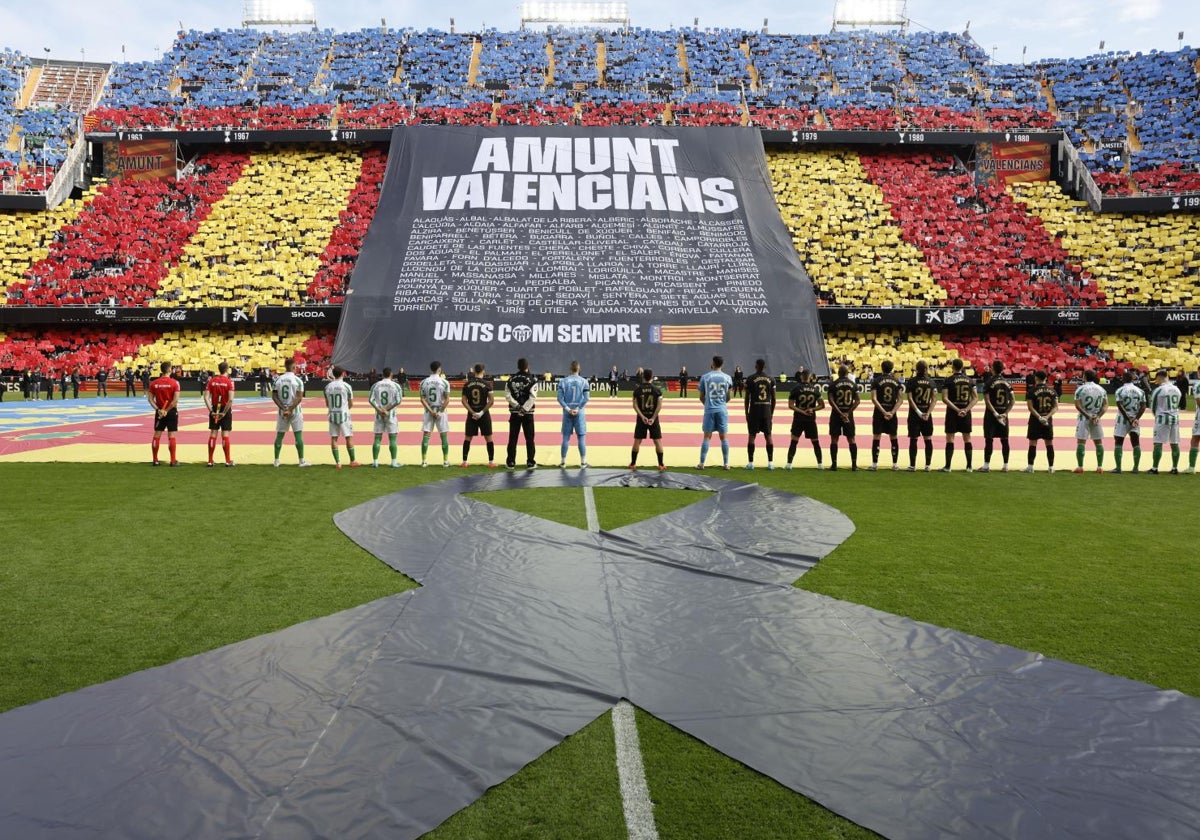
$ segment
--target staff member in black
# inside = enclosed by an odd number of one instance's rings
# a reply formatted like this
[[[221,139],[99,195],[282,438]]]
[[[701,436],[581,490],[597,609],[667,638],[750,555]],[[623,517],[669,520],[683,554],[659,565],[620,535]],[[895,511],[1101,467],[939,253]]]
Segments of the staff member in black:
[[[526,467],[531,469],[537,467],[535,459],[534,418],[537,379],[531,374],[528,360],[521,357],[518,361],[518,372],[510,377],[506,385],[506,399],[510,410],[509,427],[509,436],[507,447],[506,468],[513,469],[516,465],[517,435],[523,432],[527,457]]]
[[[126,397],[136,396],[135,375],[132,369],[127,367],[124,374],[125,392]]]
[[[1003,463],[1002,471],[1007,472],[1010,452],[1008,415],[1014,404],[1013,389],[1003,377],[1004,367],[1002,360],[994,360],[991,367],[991,375],[984,389],[985,410],[984,419],[984,434],[985,438],[984,461],[979,472],[989,472],[990,462],[994,449],[994,439],[1000,439]]]
[[[109,375],[107,369],[102,368],[96,373],[97,393],[97,397],[107,397],[107,383]]]
[[[688,393],[687,386],[688,388],[688,379],[689,379],[686,366],[681,366],[678,383],[679,385],[681,397],[687,397]]]
[[[898,420],[897,415],[903,388],[900,382],[894,374],[894,364],[890,359],[882,362],[881,372],[874,377],[871,383],[871,397],[873,406],[872,431],[872,463],[868,470],[874,471],[878,469],[881,438],[885,434],[889,437],[892,459],[892,470],[898,470]]]
[[[978,398],[974,382],[963,371],[963,360],[955,358],[952,363],[952,376],[944,382],[942,389],[942,399],[946,406],[945,427],[946,440],[945,447],[945,464],[941,472],[950,472],[954,449],[954,435],[961,434],[967,463],[966,470],[971,473],[973,451],[971,439],[972,425],[971,410],[976,403]]]

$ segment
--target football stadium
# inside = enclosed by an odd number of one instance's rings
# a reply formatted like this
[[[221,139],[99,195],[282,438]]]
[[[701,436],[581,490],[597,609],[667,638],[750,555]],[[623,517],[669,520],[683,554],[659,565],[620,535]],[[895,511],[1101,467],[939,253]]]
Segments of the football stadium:
[[[1115,51],[1005,63],[956,22],[916,25],[902,0],[838,1],[812,31],[641,25],[626,2],[525,2],[502,27],[321,26],[313,2],[245,2],[223,28],[165,30],[155,60],[67,60],[0,42],[0,591],[0,838],[678,838],[1200,838],[1200,596],[1195,471],[1200,442],[1200,49]]]

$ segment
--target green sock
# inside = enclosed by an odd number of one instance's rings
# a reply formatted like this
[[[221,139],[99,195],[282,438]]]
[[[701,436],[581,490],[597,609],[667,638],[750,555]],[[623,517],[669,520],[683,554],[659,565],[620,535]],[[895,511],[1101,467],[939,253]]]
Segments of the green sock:
[[[1097,465],[1098,469],[1103,468],[1105,452],[1103,445],[1098,440],[1096,443],[1096,451]]]
[[[375,435],[372,447],[372,458],[373,462],[377,462],[381,446],[382,435]]]
[[[274,443],[274,457],[277,461],[280,455],[284,439],[284,433],[277,433]]]
[[[349,458],[352,463],[356,461],[355,451],[354,447],[348,444],[348,452]]]
[[[1155,443],[1153,447],[1152,463],[1154,469],[1158,469],[1162,454],[1162,444]]]
[[[1194,470],[1196,465],[1197,459],[1198,449],[1196,446],[1192,446],[1189,452],[1189,467]]]
[[[1173,469],[1177,469],[1180,457],[1180,446],[1177,444],[1171,444],[1172,464]]]
[[[1082,441],[1078,441],[1076,450],[1077,466],[1082,470],[1085,450],[1085,443]]]
[[[1134,468],[1135,470],[1139,469],[1141,452],[1140,444],[1133,444]]]
[[[396,436],[389,436],[389,450],[392,461],[396,461],[398,452],[398,444]]]
[[[1117,470],[1121,469],[1123,457],[1123,446],[1117,445],[1114,449],[1114,456]]]
[[[304,461],[304,442],[301,432],[295,432],[295,444],[299,459]]]
[[[421,449],[421,457],[422,463],[426,461],[427,450],[430,437],[430,433],[425,433],[422,438]]]
[[[335,463],[340,465],[340,455],[339,448],[335,445],[331,445],[331,449]]]
[[[442,434],[441,439],[441,446],[444,462],[449,462],[449,442],[446,436]]]

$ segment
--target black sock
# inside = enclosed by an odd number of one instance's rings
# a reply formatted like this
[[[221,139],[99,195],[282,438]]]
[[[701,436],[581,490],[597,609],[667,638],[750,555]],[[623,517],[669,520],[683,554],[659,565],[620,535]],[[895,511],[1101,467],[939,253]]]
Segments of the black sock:
[[[765,446],[767,457],[768,462],[773,462],[774,446],[772,441],[768,441]]]
[[[972,467],[973,444],[969,442],[964,443],[964,448],[967,464],[967,469],[971,469]]]
[[[1048,463],[1051,468],[1054,464],[1054,450],[1053,445],[1048,443],[1047,446],[1047,453]]]
[[[1032,467],[1034,463],[1036,456],[1036,444],[1030,444],[1028,448],[1028,453],[1027,460],[1028,466]]]
[[[822,448],[819,440],[813,440],[813,446],[816,460],[818,465],[822,465]]]
[[[1008,465],[1010,454],[1010,444],[1007,438],[1001,439],[1001,450],[1004,467]]]
[[[985,438],[984,453],[983,457],[985,465],[989,465],[994,451],[994,444],[992,438]]]
[[[925,466],[930,468],[932,461],[934,447],[933,446],[932,438],[925,438],[925,444],[924,448],[925,452]]]
[[[890,447],[893,466],[898,465],[898,459],[899,445],[898,440],[892,437]]]
[[[793,440],[789,445],[787,456],[787,463],[791,464],[793,460],[797,450],[798,441]]]
[[[494,462],[495,458],[495,449],[494,442],[488,441],[486,444],[487,451],[489,463]]]
[[[837,459],[838,447],[837,438],[832,438],[831,440],[829,449],[830,453],[830,462],[832,467],[836,467],[837,463]]]
[[[880,447],[880,441],[876,439],[872,441],[871,450],[871,455],[873,464],[878,462]]]
[[[751,464],[754,460],[755,448],[755,443],[751,440],[747,445],[747,452],[748,460]]]
[[[631,448],[631,455],[630,464],[633,465],[637,463],[639,448]]]
[[[471,441],[469,440],[464,440],[462,447],[462,461],[467,462],[471,445]]]
[[[916,465],[917,452],[918,448],[918,443],[916,438],[909,438],[909,452],[910,466],[915,467]]]
[[[661,450],[656,450],[657,462],[660,467],[664,465],[664,452]]]
[[[954,445],[951,441],[945,444],[945,467],[949,468],[953,459]]]
[[[856,443],[853,442],[849,444],[849,449],[852,467],[856,466],[858,448]]]

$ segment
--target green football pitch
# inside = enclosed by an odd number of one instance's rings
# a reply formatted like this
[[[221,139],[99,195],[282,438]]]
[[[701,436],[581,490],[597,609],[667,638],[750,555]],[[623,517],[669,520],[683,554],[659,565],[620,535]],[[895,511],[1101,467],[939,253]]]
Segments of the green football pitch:
[[[332,514],[363,501],[446,475],[440,470],[276,470],[269,468],[151,470],[143,464],[0,464],[0,537],[5,548],[0,568],[0,710],[21,705],[348,608],[414,585],[351,543],[332,525]],[[754,472],[758,483],[812,496],[845,512],[856,524],[856,533],[797,583],[800,587],[1200,697],[1200,574],[1194,513],[1198,482],[1194,476],[802,472]],[[638,726],[658,831],[662,838],[837,838],[874,836],[646,715],[639,713]],[[625,838],[611,726],[604,716],[428,835],[437,838]],[[599,488],[595,496],[602,528],[612,528],[681,507],[700,498],[687,491]],[[511,490],[478,498],[583,528],[582,490]]]

